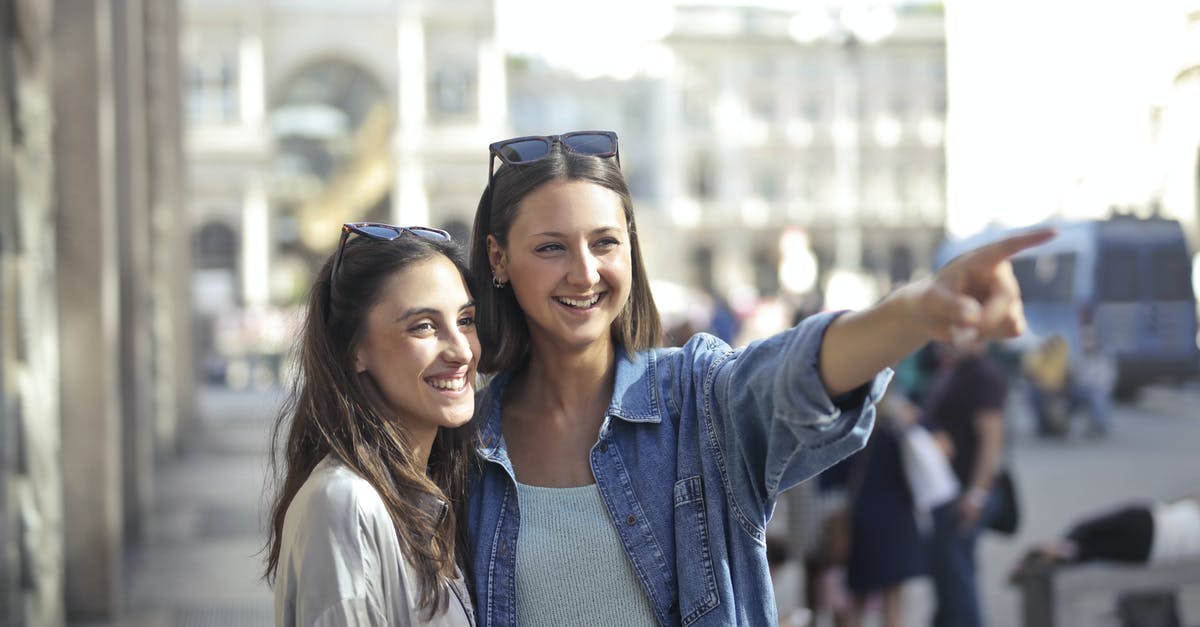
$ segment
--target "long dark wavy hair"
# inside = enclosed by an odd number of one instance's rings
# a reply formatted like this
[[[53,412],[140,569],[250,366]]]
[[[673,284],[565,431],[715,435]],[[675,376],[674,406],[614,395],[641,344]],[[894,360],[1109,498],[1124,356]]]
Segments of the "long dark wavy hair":
[[[331,453],[376,489],[389,513],[402,548],[418,577],[419,603],[428,618],[445,609],[449,600],[445,581],[456,576],[456,512],[464,501],[470,441],[467,429],[439,429],[429,456],[427,468],[417,467],[408,433],[394,418],[369,374],[355,372],[355,354],[364,335],[367,312],[379,301],[388,279],[396,272],[441,254],[453,262],[470,288],[471,282],[459,247],[451,242],[433,241],[406,233],[392,242],[355,237],[346,244],[332,291],[330,285],[331,257],[318,272],[307,303],[307,313],[296,348],[298,367],[288,396],[274,423],[270,463],[275,480],[264,579],[273,584],[279,565],[283,526],[288,507],[316,464]],[[441,500],[446,508],[429,507]]]
[[[662,340],[662,325],[651,291],[642,256],[630,193],[624,177],[615,159],[581,154],[565,150],[556,141],[545,159],[518,165],[503,164],[496,171],[491,185],[484,190],[476,210],[471,241],[470,270],[476,285],[477,331],[483,351],[478,368],[479,372],[489,374],[514,368],[528,359],[532,343],[526,318],[511,288],[497,288],[493,286],[486,238],[493,235],[503,248],[508,246],[508,232],[517,216],[522,199],[546,183],[554,180],[583,181],[597,184],[616,193],[621,200],[630,238],[632,282],[630,296],[610,328],[614,342],[632,352],[660,345]]]

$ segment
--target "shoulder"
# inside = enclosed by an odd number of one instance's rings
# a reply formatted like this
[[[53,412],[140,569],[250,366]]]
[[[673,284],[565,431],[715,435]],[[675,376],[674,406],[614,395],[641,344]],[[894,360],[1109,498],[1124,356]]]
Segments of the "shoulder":
[[[391,519],[376,489],[368,482],[331,454],[315,467],[296,495],[288,509],[287,517],[307,527],[335,531],[345,531],[348,535],[364,526],[372,527]]]
[[[648,361],[659,367],[675,368],[701,368],[735,351],[725,341],[711,334],[701,332],[695,334],[681,346],[650,349],[640,351],[636,357],[636,361]]]

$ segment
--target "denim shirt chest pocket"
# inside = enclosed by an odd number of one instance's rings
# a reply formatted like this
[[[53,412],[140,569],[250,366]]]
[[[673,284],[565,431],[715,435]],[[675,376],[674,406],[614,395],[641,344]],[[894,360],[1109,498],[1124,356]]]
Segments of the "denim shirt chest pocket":
[[[686,539],[687,546],[676,546],[676,551],[680,620],[683,626],[691,624],[720,603],[712,561],[713,557],[710,545],[708,517],[706,513],[702,476],[696,475],[676,482],[674,486],[675,539]]]

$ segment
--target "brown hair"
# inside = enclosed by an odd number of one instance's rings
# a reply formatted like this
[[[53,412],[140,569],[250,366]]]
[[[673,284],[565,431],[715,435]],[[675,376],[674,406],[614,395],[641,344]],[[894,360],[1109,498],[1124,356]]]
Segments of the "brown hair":
[[[511,289],[497,289],[493,287],[486,238],[491,235],[504,247],[522,200],[545,183],[555,180],[587,181],[611,190],[620,198],[630,237],[632,268],[632,284],[629,299],[610,328],[614,342],[632,352],[660,345],[662,338],[661,321],[652,296],[642,257],[630,194],[625,180],[615,159],[586,155],[563,150],[560,144],[554,143],[547,157],[531,163],[516,165],[504,164],[496,171],[492,182],[483,192],[476,211],[471,241],[470,270],[477,285],[483,288],[477,292],[477,330],[483,350],[478,369],[482,373],[489,374],[516,367],[528,358],[531,344],[527,320]]]
[[[441,254],[452,261],[470,287],[470,280],[458,245],[405,234],[389,243],[361,236],[348,241],[331,290],[330,272],[332,257],[322,266],[311,289],[303,329],[296,347],[298,369],[288,396],[274,423],[270,460],[274,482],[264,578],[273,584],[279,565],[283,527],[288,507],[314,468],[328,453],[336,456],[377,491],[391,517],[401,547],[416,572],[419,603],[429,618],[446,607],[449,595],[443,582],[456,576],[456,509],[464,500],[470,441],[465,429],[439,429],[429,456],[427,468],[417,467],[406,428],[392,417],[370,375],[355,373],[355,353],[364,336],[367,312],[377,303],[389,278],[396,272]],[[444,512],[428,505],[442,499],[449,505]]]

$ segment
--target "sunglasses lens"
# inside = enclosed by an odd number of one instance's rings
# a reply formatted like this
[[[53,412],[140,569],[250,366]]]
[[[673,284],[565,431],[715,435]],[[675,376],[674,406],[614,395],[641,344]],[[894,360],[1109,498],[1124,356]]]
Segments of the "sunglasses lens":
[[[506,163],[519,164],[538,160],[548,156],[550,144],[546,139],[529,139],[506,144],[498,149],[500,155]]]
[[[560,140],[572,151],[581,154],[605,157],[614,155],[616,151],[615,140],[609,135],[594,133],[582,133],[584,134],[567,135]]]
[[[441,230],[425,227],[407,227],[407,230],[423,238],[438,241],[447,241],[451,239],[449,233]]]
[[[399,228],[380,225],[365,225],[357,227],[357,231],[362,234],[376,239],[385,240],[389,240],[396,239],[403,231]]]

